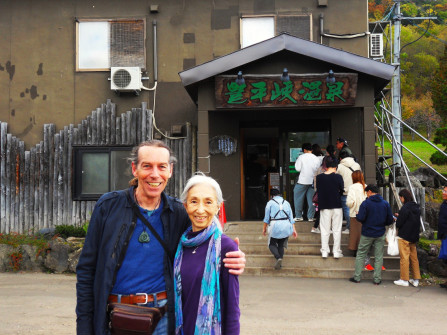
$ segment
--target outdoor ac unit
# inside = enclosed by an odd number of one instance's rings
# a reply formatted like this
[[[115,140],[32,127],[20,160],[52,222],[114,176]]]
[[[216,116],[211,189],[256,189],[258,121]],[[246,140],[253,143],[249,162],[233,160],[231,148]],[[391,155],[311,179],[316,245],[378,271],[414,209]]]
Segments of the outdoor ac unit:
[[[141,69],[138,67],[111,67],[111,89],[117,91],[141,91],[142,85],[141,78],[142,80],[141,73]]]
[[[383,34],[371,34],[370,37],[370,49],[371,57],[383,57]]]

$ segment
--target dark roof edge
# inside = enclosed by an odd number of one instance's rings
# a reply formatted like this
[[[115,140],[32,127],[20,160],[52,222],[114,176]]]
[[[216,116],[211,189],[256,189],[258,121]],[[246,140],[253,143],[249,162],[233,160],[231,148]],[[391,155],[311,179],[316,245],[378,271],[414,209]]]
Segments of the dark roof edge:
[[[185,87],[232,69],[284,50],[291,51],[306,56],[347,68],[373,76],[387,80],[391,79],[395,70],[394,66],[351,53],[314,42],[295,37],[286,33],[280,35],[226,55],[220,57],[179,73],[182,83]]]

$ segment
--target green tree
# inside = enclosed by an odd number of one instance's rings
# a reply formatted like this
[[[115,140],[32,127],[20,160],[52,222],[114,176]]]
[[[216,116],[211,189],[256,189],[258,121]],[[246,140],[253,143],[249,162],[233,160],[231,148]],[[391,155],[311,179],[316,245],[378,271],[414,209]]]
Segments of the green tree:
[[[444,53],[439,62],[439,67],[435,73],[432,83],[432,94],[433,106],[436,111],[442,118],[445,125],[447,118],[447,44],[444,49]]]

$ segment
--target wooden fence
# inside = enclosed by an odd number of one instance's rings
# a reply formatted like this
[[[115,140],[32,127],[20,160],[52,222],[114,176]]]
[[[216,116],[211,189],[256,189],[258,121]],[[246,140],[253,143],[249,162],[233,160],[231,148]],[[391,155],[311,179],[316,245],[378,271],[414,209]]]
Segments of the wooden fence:
[[[0,176],[1,180],[0,199],[0,233],[16,232],[20,233],[35,232],[42,228],[53,227],[60,224],[79,225],[90,219],[96,201],[72,201],[73,154],[72,145],[99,146],[126,145],[133,146],[145,140],[153,138],[152,111],[146,108],[146,102],[140,107],[117,116],[115,105],[109,100],[94,111],[76,127],[72,124],[57,132],[54,124],[45,124],[43,140],[29,151],[25,151],[24,142],[7,132],[7,123],[0,121]],[[190,124],[186,124],[186,138],[164,140],[172,149],[178,161],[174,168],[174,173],[166,190],[168,194],[175,196],[179,195],[188,177],[192,174],[195,165],[194,158],[195,133]]]

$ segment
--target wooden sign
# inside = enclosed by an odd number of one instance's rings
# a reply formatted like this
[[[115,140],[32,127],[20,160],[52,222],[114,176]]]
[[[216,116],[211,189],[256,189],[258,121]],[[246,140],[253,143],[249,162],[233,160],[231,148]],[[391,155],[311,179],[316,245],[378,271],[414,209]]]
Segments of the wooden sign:
[[[215,83],[216,108],[240,108],[287,107],[320,106],[333,106],[354,105],[357,91],[357,74],[347,73],[335,73],[335,82],[331,83],[327,81],[328,73],[321,74],[305,74],[301,75],[293,74],[289,75],[290,81],[281,81],[280,75],[243,75],[245,83],[241,84],[236,83],[237,76],[216,76]]]

